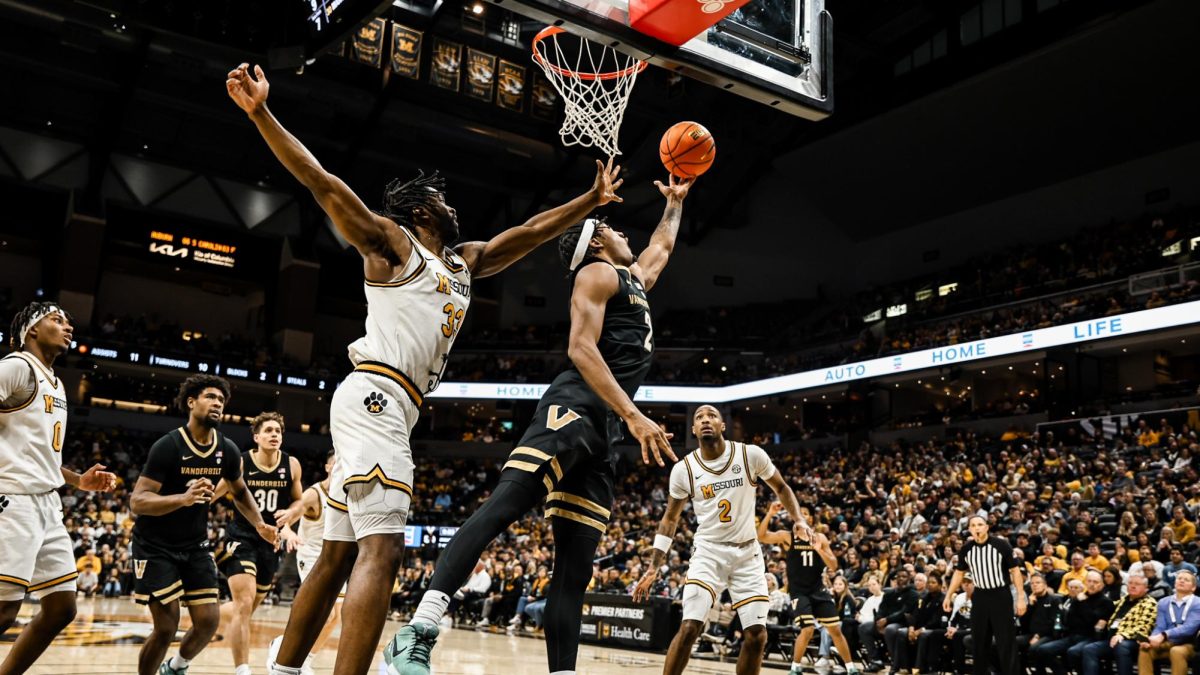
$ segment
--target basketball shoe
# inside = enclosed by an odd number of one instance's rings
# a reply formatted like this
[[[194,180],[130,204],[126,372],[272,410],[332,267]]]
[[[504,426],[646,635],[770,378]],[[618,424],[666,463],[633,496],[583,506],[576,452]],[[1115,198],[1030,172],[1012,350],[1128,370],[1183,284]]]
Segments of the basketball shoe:
[[[384,660],[388,667],[387,672],[391,675],[431,675],[430,653],[440,632],[437,625],[423,624],[411,624],[402,628],[384,649]]]

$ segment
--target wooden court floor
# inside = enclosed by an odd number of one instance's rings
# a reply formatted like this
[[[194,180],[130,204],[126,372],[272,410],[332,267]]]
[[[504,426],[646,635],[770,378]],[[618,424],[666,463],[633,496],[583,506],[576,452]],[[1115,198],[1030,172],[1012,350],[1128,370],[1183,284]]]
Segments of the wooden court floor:
[[[145,610],[128,599],[87,599],[80,597],[78,618],[51,646],[29,673],[37,675],[130,674],[136,672],[137,653],[150,628],[149,617]],[[544,643],[539,638],[455,629],[440,640],[433,657],[434,675],[534,675],[546,673]],[[661,674],[663,655],[582,645],[577,670],[582,675],[609,675],[618,673]],[[266,649],[271,639],[282,632],[287,620],[287,607],[263,606],[254,614],[251,630],[251,666],[256,675],[265,675]],[[192,664],[188,675],[233,674],[234,667],[227,644],[219,637]],[[734,664],[693,660],[685,672],[696,675],[734,673]],[[0,658],[7,652],[15,635],[36,610],[36,605],[26,602],[16,625],[0,641]],[[337,647],[332,644],[315,657],[315,671],[319,674],[331,674]],[[389,621],[384,630],[384,642],[400,627],[400,623]],[[378,650],[370,675],[379,673],[382,645]],[[177,653],[174,644],[167,654]],[[183,627],[188,626],[185,611]]]

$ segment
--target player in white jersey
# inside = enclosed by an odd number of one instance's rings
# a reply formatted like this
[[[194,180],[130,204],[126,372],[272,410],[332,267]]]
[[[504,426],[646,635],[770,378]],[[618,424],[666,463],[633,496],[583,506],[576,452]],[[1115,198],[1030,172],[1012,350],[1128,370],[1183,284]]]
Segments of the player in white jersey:
[[[683,622],[667,653],[663,674],[680,675],[688,663],[693,644],[701,632],[709,611],[727,588],[743,629],[743,643],[736,670],[739,675],[760,673],[767,635],[765,626],[769,605],[762,554],[756,534],[756,482],[761,479],[772,489],[790,513],[801,513],[794,494],[761,447],[724,440],[723,433],[726,427],[720,412],[711,405],[702,405],[694,413],[692,431],[699,440],[699,447],[674,465],[671,472],[668,505],[657,529],[651,563],[635,588],[634,599],[641,602],[650,596],[670,547],[685,505],[691,500],[698,525],[683,594]]]
[[[64,385],[51,368],[55,359],[70,348],[73,330],[67,314],[53,303],[34,302],[18,313],[11,324],[11,345],[15,351],[0,360],[0,634],[7,630],[15,621],[25,595],[41,600],[39,612],[22,631],[0,666],[0,673],[24,673],[48,646],[52,639],[74,619],[76,612],[76,569],[72,541],[63,523],[61,502],[56,490],[65,483],[84,490],[110,491],[116,486],[116,477],[97,464],[81,475],[63,467],[61,461],[67,415],[67,403]]]
[[[404,548],[404,528],[411,500],[413,465],[409,439],[424,396],[437,386],[469,303],[471,279],[498,273],[540,245],[556,237],[600,205],[616,200],[618,168],[598,163],[593,189],[569,202],[485,241],[466,242],[450,247],[459,235],[456,213],[444,200],[444,183],[436,174],[387,185],[383,215],[371,212],[346,184],[323,168],[312,154],[273,117],[266,104],[269,86],[261,68],[243,64],[227,75],[227,92],[249,117],[279,161],[312,193],[341,236],[358,250],[363,258],[367,305],[366,335],[352,344],[349,351],[355,370],[338,387],[331,404],[331,434],[339,455],[329,487],[325,542],[320,555],[295,601],[272,673],[297,675],[336,599],[339,587],[349,578],[335,675],[361,674],[369,668],[386,617],[389,597],[378,589],[392,587]]]

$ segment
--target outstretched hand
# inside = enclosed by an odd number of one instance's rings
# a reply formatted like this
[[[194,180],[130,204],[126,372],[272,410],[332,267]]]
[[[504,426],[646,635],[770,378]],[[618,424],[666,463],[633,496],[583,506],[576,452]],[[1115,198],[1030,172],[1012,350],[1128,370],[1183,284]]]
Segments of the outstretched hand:
[[[659,425],[638,411],[636,414],[625,420],[631,434],[638,442],[641,448],[643,462],[647,465],[651,464],[651,455],[659,467],[665,466],[663,459],[664,455],[673,461],[678,461],[671,447],[670,440],[674,435],[664,431]]]
[[[117,483],[115,474],[105,471],[105,466],[100,464],[96,464],[80,475],[79,480],[79,488],[88,491],[93,491],[112,492],[115,488]]]
[[[269,84],[261,67],[255,64],[253,76],[249,71],[250,65],[243,63],[228,73],[226,85],[229,95],[238,106],[248,114],[258,111],[266,102],[269,90]]]
[[[691,187],[694,183],[694,179],[683,179],[678,177],[673,174],[669,174],[668,184],[664,184],[660,181],[656,180],[654,184],[665,198],[670,199],[675,199],[682,201],[687,195]]]
[[[609,157],[607,164],[596,159],[597,172],[592,191],[596,195],[599,206],[612,202],[622,203],[623,199],[616,194],[616,190],[622,185],[623,179],[618,178],[621,167],[613,164],[613,158]]]

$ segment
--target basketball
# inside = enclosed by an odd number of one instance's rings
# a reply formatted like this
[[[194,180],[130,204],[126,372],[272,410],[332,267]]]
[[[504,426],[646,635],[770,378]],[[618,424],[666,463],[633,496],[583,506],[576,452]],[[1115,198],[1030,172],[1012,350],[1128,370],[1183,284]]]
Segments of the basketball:
[[[693,179],[705,173],[712,165],[716,152],[714,139],[705,127],[696,122],[684,121],[671,126],[662,137],[659,148],[660,158],[667,170],[678,178]]]

